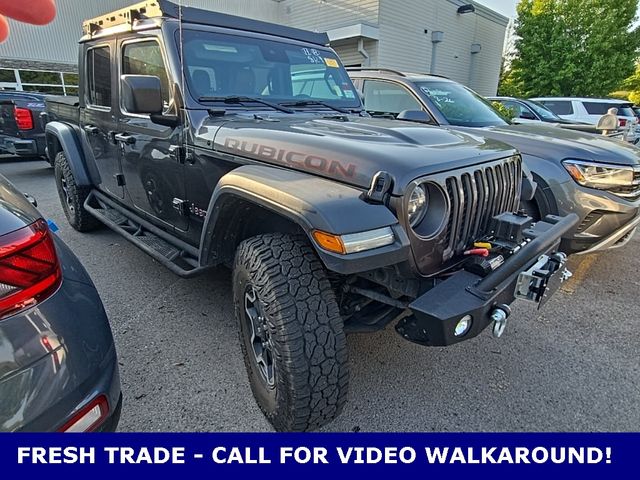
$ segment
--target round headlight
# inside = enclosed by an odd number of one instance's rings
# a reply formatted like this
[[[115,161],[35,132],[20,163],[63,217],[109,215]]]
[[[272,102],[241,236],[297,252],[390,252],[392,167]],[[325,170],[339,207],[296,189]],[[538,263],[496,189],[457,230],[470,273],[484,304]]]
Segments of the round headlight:
[[[412,191],[409,198],[407,209],[408,218],[411,227],[414,227],[422,221],[427,211],[427,194],[423,185],[417,185]]]

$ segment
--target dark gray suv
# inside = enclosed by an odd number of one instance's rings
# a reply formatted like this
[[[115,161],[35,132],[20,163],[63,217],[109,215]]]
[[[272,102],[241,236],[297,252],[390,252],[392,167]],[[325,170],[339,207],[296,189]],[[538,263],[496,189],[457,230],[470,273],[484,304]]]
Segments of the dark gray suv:
[[[543,218],[548,214],[564,215],[576,212],[580,218],[578,226],[563,238],[562,250],[569,253],[588,253],[622,246],[630,239],[640,222],[640,149],[624,142],[588,133],[577,132],[546,125],[510,124],[497,113],[485,99],[461,84],[440,76],[404,73],[386,69],[349,69],[349,74],[362,94],[366,110],[375,117],[387,117],[444,126],[510,144],[521,152],[525,165],[531,170],[538,185],[534,199],[522,205],[533,218]]]
[[[100,298],[89,276],[73,253],[51,230],[36,209],[0,174],[0,432],[15,431],[113,431],[117,426],[122,402],[116,352],[109,324]]]

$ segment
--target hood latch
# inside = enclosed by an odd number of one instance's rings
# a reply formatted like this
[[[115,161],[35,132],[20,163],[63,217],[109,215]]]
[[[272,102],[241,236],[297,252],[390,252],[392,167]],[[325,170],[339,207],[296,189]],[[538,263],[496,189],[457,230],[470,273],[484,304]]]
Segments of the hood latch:
[[[383,204],[386,202],[386,198],[393,185],[393,178],[387,171],[379,171],[373,176],[370,188],[365,195],[365,202]]]

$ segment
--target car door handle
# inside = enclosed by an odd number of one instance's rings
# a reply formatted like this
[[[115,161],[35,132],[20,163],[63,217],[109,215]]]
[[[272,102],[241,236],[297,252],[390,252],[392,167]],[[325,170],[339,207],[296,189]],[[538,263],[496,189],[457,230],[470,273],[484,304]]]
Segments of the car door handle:
[[[135,137],[125,134],[115,134],[114,137],[117,142],[121,142],[125,144],[130,145],[134,144],[136,141]]]
[[[86,125],[83,127],[86,132],[92,135],[99,133],[99,128],[95,126],[91,125]]]

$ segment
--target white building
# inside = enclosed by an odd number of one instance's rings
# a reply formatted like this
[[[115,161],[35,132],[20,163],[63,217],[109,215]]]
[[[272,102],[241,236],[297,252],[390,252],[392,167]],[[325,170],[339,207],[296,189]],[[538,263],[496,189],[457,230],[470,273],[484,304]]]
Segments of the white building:
[[[496,94],[507,18],[470,0],[183,0],[183,5],[200,7],[316,31],[328,31],[331,42],[345,65],[383,67],[415,72],[430,72],[443,75],[470,86],[483,95]],[[58,16],[50,26],[40,27],[11,23],[11,35],[8,41],[0,45],[0,87],[74,94],[77,83],[77,41],[81,34],[81,21],[138,2],[134,0],[57,0]]]

